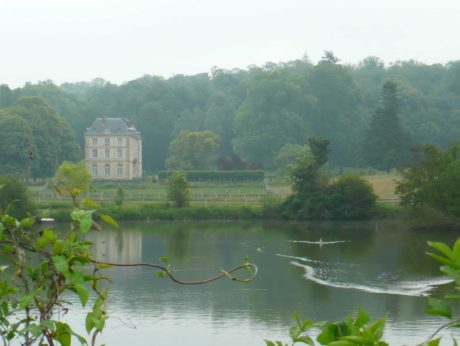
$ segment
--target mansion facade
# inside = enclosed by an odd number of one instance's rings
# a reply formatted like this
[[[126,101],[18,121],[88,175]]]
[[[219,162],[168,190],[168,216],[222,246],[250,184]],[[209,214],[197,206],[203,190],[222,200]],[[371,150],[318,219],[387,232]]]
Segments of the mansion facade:
[[[133,127],[127,119],[117,118],[100,117],[95,120],[91,126],[85,131],[85,161],[89,171],[95,180],[130,180],[142,177],[142,139],[139,132]]]

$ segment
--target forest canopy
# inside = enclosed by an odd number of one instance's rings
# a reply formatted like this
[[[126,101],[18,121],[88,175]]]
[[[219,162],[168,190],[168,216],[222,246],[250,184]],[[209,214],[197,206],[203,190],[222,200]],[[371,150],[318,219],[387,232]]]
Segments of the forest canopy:
[[[33,151],[36,159],[23,169],[32,172],[34,176],[52,176],[57,166],[64,160],[82,160],[82,154],[77,145],[82,146],[84,132],[96,117],[104,116],[129,118],[143,136],[144,169],[152,173],[164,168],[172,142],[183,131],[198,132],[211,131],[220,142],[214,167],[221,157],[240,157],[247,164],[270,170],[279,169],[279,163],[276,159],[281,149],[287,145],[304,146],[310,137],[319,136],[330,140],[330,166],[355,167],[370,164],[362,155],[372,117],[379,111],[382,95],[382,88],[388,81],[397,86],[398,116],[401,132],[406,134],[412,144],[430,144],[445,148],[460,137],[460,61],[429,65],[413,61],[400,61],[387,66],[377,57],[368,57],[356,65],[341,64],[339,59],[331,59],[326,57],[317,64],[302,60],[231,70],[214,68],[211,72],[187,76],[177,75],[167,79],[149,75],[118,85],[98,78],[90,82],[66,83],[59,86],[50,81],[28,84],[21,88],[11,89],[5,85],[0,85],[0,121],[5,129],[12,126],[25,134],[32,132],[32,140],[13,144],[4,159],[9,161],[5,169],[17,170],[18,161],[23,163],[29,152]],[[49,133],[59,133],[50,138]],[[51,147],[59,148],[53,153]]]

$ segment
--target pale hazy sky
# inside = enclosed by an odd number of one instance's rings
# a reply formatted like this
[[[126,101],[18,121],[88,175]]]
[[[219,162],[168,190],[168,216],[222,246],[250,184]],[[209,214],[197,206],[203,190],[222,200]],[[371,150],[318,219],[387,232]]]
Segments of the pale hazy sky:
[[[100,77],[119,84],[146,74],[161,75],[167,77],[176,74],[191,74],[208,71],[214,66],[225,68],[245,68],[251,64],[260,65],[268,61],[277,62],[302,58],[305,54],[316,63],[325,50],[331,50],[346,63],[356,63],[368,56],[378,56],[387,63],[402,60],[414,59],[426,63],[443,63],[460,59],[460,0],[234,0],[228,1],[208,0],[0,0],[0,83],[6,83],[13,87],[23,86],[24,82],[51,79],[57,83],[90,80]]]

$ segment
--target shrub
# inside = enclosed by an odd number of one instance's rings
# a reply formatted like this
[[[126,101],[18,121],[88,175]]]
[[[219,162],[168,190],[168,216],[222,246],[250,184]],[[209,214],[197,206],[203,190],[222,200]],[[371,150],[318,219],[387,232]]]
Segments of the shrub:
[[[335,183],[331,184],[330,188],[331,192],[330,194],[331,198],[330,204],[331,212],[334,218],[345,219],[366,219],[370,217],[376,201],[376,196],[371,185],[361,177],[351,175],[339,178]]]
[[[21,218],[25,216],[27,211],[33,212],[32,205],[29,198],[25,187],[23,183],[19,180],[13,177],[9,176],[0,176],[0,186],[2,186],[0,189],[0,209],[4,211],[9,208],[7,213],[17,218]]]

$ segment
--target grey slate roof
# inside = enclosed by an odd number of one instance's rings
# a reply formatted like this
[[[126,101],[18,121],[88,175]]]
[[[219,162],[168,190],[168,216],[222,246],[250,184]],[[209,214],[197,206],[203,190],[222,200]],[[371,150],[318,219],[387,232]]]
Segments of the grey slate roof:
[[[100,117],[95,119],[92,125],[86,130],[85,135],[101,135],[106,134],[108,129],[108,134],[115,135],[129,135],[139,139],[140,133],[133,127],[127,119],[117,118]]]

